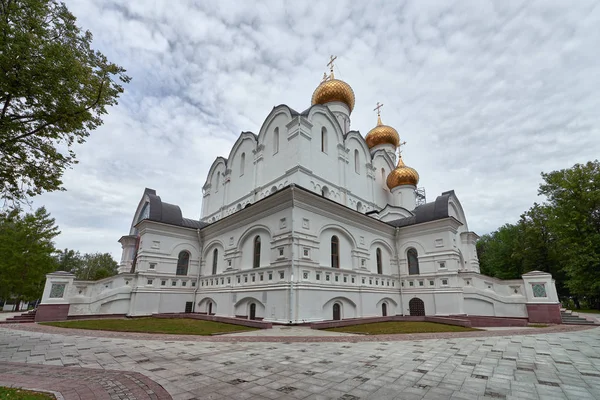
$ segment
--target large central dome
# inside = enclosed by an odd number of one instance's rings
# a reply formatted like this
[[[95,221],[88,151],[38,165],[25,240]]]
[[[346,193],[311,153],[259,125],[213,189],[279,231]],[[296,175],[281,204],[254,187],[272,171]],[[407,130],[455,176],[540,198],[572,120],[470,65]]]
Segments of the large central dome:
[[[338,101],[347,105],[352,113],[355,103],[355,96],[352,88],[345,82],[341,80],[335,79],[333,77],[322,82],[315,90],[312,96],[312,100],[311,101],[312,105],[319,104],[324,104],[329,102]]]

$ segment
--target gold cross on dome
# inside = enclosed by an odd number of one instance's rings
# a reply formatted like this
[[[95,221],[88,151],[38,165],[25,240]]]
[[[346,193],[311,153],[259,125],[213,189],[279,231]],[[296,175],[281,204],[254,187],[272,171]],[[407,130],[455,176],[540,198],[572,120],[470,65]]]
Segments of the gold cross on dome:
[[[402,147],[402,146],[406,145],[407,142],[405,141],[399,143],[398,148],[399,155],[401,158],[402,150],[403,152]]]
[[[377,102],[377,106],[373,109],[373,111],[377,111],[378,118],[380,115],[380,108],[383,107],[384,104],[379,104],[381,103]]]
[[[328,62],[327,66],[330,67],[330,71],[333,75],[334,63],[334,62],[337,58],[337,56],[333,57],[335,56],[332,55],[331,54],[329,64]]]

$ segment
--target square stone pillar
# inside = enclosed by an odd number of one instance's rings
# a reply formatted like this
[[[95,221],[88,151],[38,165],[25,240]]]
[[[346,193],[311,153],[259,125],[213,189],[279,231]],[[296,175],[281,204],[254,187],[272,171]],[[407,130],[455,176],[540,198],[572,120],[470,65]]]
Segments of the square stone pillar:
[[[37,309],[35,321],[37,322],[66,320],[68,316],[70,306],[68,298],[72,288],[75,275],[68,272],[59,271],[46,275],[46,280],[42,300]]]
[[[560,305],[554,281],[549,273],[538,271],[532,271],[522,276],[524,281],[525,293],[527,300],[526,306],[529,320],[530,323],[545,323],[560,324],[562,320],[560,312]]]

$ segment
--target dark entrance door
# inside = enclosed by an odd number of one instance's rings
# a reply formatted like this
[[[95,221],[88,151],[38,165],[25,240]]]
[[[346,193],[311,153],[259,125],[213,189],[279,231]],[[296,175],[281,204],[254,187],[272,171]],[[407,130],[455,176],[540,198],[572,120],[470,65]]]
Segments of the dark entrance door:
[[[212,315],[212,310],[213,306],[212,302],[209,302],[208,307],[208,315]]]
[[[387,316],[387,305],[388,304],[384,303],[382,305],[382,316]]]
[[[424,302],[419,298],[414,298],[409,301],[409,305],[410,315],[413,316],[425,316],[425,311]]]
[[[337,303],[336,302],[333,306],[333,320],[341,320],[341,309],[339,304]]]
[[[186,302],[185,307],[185,313],[191,313],[192,311],[193,306],[193,302]]]
[[[251,303],[250,306],[250,320],[255,320],[256,316],[256,305],[255,303]]]

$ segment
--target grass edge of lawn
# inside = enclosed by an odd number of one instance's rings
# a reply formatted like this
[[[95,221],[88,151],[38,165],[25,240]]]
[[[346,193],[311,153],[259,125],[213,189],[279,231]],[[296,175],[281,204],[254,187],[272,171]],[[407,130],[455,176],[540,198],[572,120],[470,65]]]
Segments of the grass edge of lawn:
[[[254,331],[260,329],[242,325],[213,321],[202,320],[190,318],[182,318],[168,319],[148,317],[131,319],[124,318],[110,319],[93,319],[47,322],[42,322],[41,325],[51,326],[68,329],[78,329],[117,332],[182,335],[208,336],[242,332]],[[151,324],[144,324],[150,321],[154,323],[161,322],[162,328]],[[205,324],[206,329],[193,329]],[[123,321],[126,326],[119,326],[118,321]],[[172,329],[164,329],[164,325],[170,325]]]
[[[462,332],[482,331],[479,329],[467,327],[456,325],[444,324],[431,322],[401,321],[387,321],[385,322],[376,322],[346,326],[342,327],[326,328],[322,330],[333,332],[349,333],[365,335],[405,334],[435,333]],[[435,329],[424,329],[418,330],[404,329],[392,330],[368,329],[369,326],[376,328],[380,326],[391,325],[395,324],[398,328],[420,326],[426,328],[440,328],[439,330]]]
[[[56,396],[50,393],[26,389],[22,389],[17,387],[12,387],[0,386],[0,395],[11,395],[10,399],[19,400],[56,400]],[[16,396],[19,395],[19,397]]]

